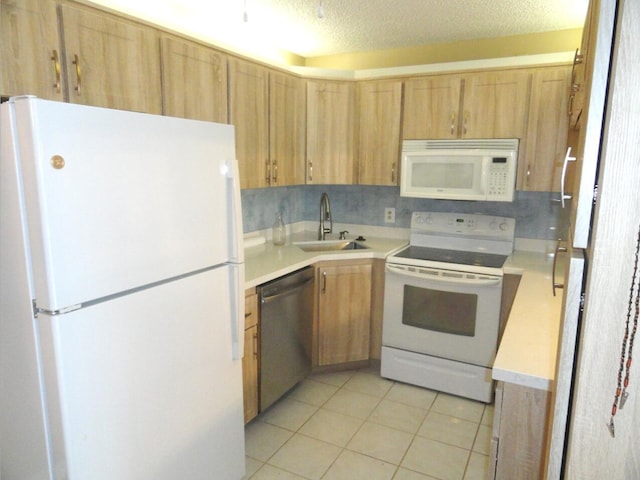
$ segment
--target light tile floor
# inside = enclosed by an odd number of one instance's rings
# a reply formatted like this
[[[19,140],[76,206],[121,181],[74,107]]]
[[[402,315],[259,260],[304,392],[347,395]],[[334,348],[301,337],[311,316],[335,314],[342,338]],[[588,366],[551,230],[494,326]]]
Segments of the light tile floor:
[[[354,371],[312,375],[246,427],[246,451],[247,479],[256,480],[360,480],[486,480],[489,464],[489,450],[494,406],[381,378],[375,369]]]

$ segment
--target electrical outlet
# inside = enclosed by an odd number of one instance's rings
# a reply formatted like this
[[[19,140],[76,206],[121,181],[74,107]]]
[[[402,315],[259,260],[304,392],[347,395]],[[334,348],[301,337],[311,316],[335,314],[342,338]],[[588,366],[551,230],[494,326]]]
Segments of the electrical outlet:
[[[395,223],[395,208],[385,208],[385,210],[384,219],[385,223]]]

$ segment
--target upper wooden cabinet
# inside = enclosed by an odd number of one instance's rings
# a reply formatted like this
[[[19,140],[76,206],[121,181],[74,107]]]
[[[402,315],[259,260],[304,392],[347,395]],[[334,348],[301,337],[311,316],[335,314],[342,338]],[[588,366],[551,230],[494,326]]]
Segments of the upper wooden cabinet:
[[[235,127],[236,150],[240,170],[241,188],[258,188],[267,186],[270,180],[269,156],[268,105],[268,70],[256,64],[235,58],[229,58],[229,120]]]
[[[495,72],[473,73],[461,75],[446,75],[407,80],[405,84],[405,97],[403,125],[403,139],[491,138],[521,138],[525,135],[529,89],[529,75],[527,71],[497,71]]]
[[[438,139],[457,138],[459,134],[459,117],[462,86],[462,75],[443,75],[441,76],[425,77],[406,80],[405,85],[402,130],[402,139]]]
[[[356,183],[357,164],[354,159],[354,86],[352,82],[340,81],[326,81],[308,80],[307,85],[307,161],[306,183],[311,184],[351,184]]]
[[[538,69],[533,71],[527,130],[524,145],[520,146],[519,161],[518,189],[534,191],[559,191],[560,187],[563,162],[566,153],[567,145],[568,121],[566,107],[568,102],[571,71],[571,67],[566,66],[550,68]]]
[[[158,114],[162,113],[160,59],[158,35],[156,30],[100,11],[65,4],[61,6],[61,20],[64,42],[66,70],[69,76],[68,97],[70,102],[118,109],[129,110]]]
[[[358,184],[397,186],[400,146],[400,125],[402,109],[402,81],[392,81],[358,82],[357,91],[358,133]]]
[[[598,15],[596,11],[599,7],[599,2],[593,0],[589,2],[582,35],[581,44],[575,53],[571,75],[570,86],[569,100],[567,104],[567,113],[569,117],[569,128],[573,130],[579,130],[582,125],[582,115],[585,104],[586,93],[589,87],[588,80],[592,77],[593,71],[593,60],[589,61],[589,57],[594,55],[595,46],[594,43],[597,36],[592,33],[597,29]]]
[[[306,102],[305,81],[298,77],[274,71],[269,71],[269,170],[266,177],[268,185],[279,186],[301,184],[305,182]]]
[[[529,72],[525,70],[518,71],[500,71],[474,74],[465,76],[463,105],[460,132],[461,138],[524,138],[528,109],[529,87]]]
[[[212,49],[181,39],[164,36],[161,43],[162,67],[162,84],[163,114],[173,116],[222,123],[227,123],[228,119],[227,106],[227,56]]]
[[[58,35],[56,5],[54,1],[44,0],[0,0],[0,94],[9,96],[22,95],[35,95],[41,98],[56,100],[64,100],[65,81]]]

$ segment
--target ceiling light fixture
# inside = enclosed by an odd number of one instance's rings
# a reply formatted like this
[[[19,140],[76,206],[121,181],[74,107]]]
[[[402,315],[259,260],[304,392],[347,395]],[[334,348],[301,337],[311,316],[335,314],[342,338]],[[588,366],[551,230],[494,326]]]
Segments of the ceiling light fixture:
[[[319,0],[317,11],[317,16],[319,19],[323,19],[325,16],[323,6],[323,1],[321,0]]]

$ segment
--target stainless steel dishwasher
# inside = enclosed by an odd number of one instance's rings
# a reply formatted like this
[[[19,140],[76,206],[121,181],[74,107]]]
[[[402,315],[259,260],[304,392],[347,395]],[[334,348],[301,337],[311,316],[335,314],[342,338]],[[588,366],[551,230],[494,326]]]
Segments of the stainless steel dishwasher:
[[[311,367],[311,356],[314,279],[314,267],[307,267],[262,285],[258,289],[260,301],[260,411],[264,411],[284,394],[310,373]]]

